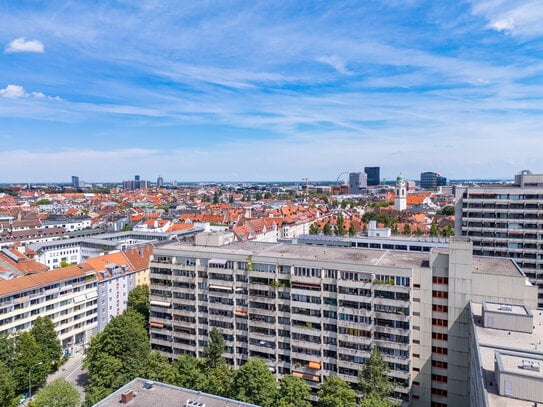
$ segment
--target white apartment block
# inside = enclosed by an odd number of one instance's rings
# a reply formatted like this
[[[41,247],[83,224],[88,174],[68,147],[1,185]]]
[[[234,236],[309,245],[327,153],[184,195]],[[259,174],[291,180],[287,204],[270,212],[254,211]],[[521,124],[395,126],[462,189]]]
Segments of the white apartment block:
[[[543,175],[532,174],[524,170],[521,174],[515,176],[515,184],[478,187],[458,187],[456,195],[455,232],[457,236],[468,236],[473,243],[475,255],[512,258],[516,261],[533,283],[539,285],[539,307],[543,307]]]
[[[429,254],[386,250],[245,242],[213,247],[178,243],[169,243],[156,248],[151,262],[150,333],[152,347],[172,359],[183,353],[201,357],[211,328],[216,327],[223,333],[227,344],[225,356],[232,365],[239,366],[249,358],[263,358],[278,378],[289,373],[304,378],[315,391],[327,375],[338,375],[351,383],[356,383],[358,373],[373,347],[377,347],[389,364],[396,385],[394,396],[405,405],[442,407],[469,405],[469,300],[523,303],[535,307],[538,292],[512,260],[473,257],[471,243],[463,239],[454,239],[448,248],[433,248]]]
[[[105,270],[99,271],[97,273],[98,282],[97,287],[97,293],[98,301],[97,305],[98,319],[98,332],[101,332],[112,318],[120,315],[126,310],[127,306],[129,292],[136,286],[136,277],[134,272],[130,272],[128,266],[112,264],[105,265]]]
[[[84,216],[57,216],[53,215],[43,220],[44,228],[49,228],[62,227],[68,232],[76,231],[86,229],[91,227],[91,218]]]
[[[9,280],[0,281],[0,333],[7,334],[16,334],[30,329],[35,319],[39,316],[51,318],[63,348],[67,349],[73,346],[87,343],[96,330],[97,322],[97,285],[95,275],[88,266],[80,265],[23,276]]]

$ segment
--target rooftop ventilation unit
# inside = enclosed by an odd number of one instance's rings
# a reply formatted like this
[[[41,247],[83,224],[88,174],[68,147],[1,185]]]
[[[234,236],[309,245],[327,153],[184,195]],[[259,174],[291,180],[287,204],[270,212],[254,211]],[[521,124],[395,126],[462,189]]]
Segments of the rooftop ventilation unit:
[[[508,304],[500,304],[498,309],[501,311],[505,311],[510,312],[512,311],[512,305]]]
[[[540,369],[540,363],[535,361],[526,360],[522,360],[522,369],[534,371],[539,371]]]
[[[206,406],[205,403],[199,403],[196,401],[195,401],[188,399],[186,402],[185,407],[204,407]]]

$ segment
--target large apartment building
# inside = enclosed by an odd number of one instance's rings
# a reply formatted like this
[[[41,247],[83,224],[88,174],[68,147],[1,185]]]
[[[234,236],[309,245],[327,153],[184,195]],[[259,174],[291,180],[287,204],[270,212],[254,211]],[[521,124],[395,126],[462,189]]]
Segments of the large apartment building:
[[[473,243],[475,255],[512,258],[516,261],[533,283],[539,285],[539,307],[543,307],[543,175],[536,175],[524,170],[522,173],[515,176],[515,182],[511,185],[498,185],[478,187],[458,187],[456,195],[455,231],[458,236],[468,236]]]
[[[239,366],[249,358],[263,358],[278,378],[289,373],[304,378],[315,391],[327,375],[338,375],[351,383],[356,383],[358,373],[373,347],[377,347],[389,365],[396,384],[394,396],[406,405],[423,406],[456,406],[469,404],[469,348],[468,343],[469,321],[468,310],[470,300],[536,304],[536,290],[512,260],[473,257],[471,243],[464,239],[454,239],[448,249],[436,248],[430,253],[410,253],[399,251],[268,243],[240,242],[214,247],[183,243],[170,243],[155,249],[151,264],[150,311],[150,333],[152,346],[170,359],[186,353],[201,357],[211,328],[218,328],[225,337],[227,345],[225,356],[232,365]]]
[[[38,316],[47,316],[52,319],[61,344],[66,349],[76,345],[87,343],[95,332],[97,325],[97,284],[94,272],[90,266],[83,264],[72,266],[57,270],[51,270],[7,280],[0,281],[0,334],[17,334],[31,328],[34,321]]]

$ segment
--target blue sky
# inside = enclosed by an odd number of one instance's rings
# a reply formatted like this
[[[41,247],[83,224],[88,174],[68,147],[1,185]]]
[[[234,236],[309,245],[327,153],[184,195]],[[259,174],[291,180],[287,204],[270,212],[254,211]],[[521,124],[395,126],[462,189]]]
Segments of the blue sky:
[[[543,171],[543,7],[540,0],[399,1],[224,1],[0,1],[0,182],[31,181],[67,181],[74,174],[87,181],[115,181],[132,178],[135,173],[154,181],[159,174],[167,180],[266,180],[335,179],[342,171],[361,171],[365,165],[381,165],[383,177],[392,178],[401,172],[408,178],[418,178],[420,171],[435,170],[451,178],[511,177],[522,168]]]

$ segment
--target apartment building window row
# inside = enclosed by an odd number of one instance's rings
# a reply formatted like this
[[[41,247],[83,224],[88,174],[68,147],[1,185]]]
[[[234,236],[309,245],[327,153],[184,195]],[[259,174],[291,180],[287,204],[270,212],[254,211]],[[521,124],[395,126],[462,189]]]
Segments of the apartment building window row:
[[[432,386],[431,390],[431,394],[434,395],[442,397],[447,397],[447,390],[444,389],[434,388]]]
[[[448,292],[446,291],[433,290],[432,292],[432,296],[435,298],[449,299],[448,298]]]
[[[432,310],[433,312],[448,313],[448,306],[444,305],[434,304],[432,304]]]
[[[432,381],[442,383],[447,383],[447,376],[435,374],[432,374],[431,377]]]
[[[432,325],[434,326],[447,327],[448,325],[448,320],[443,319],[433,318],[432,321]]]
[[[437,284],[448,285],[448,277],[442,277],[434,276],[432,280],[433,280],[433,284]]]
[[[444,347],[432,346],[432,353],[444,355],[447,355],[448,353],[448,349]]]
[[[446,341],[448,340],[448,334],[435,332],[432,332],[432,339]]]

